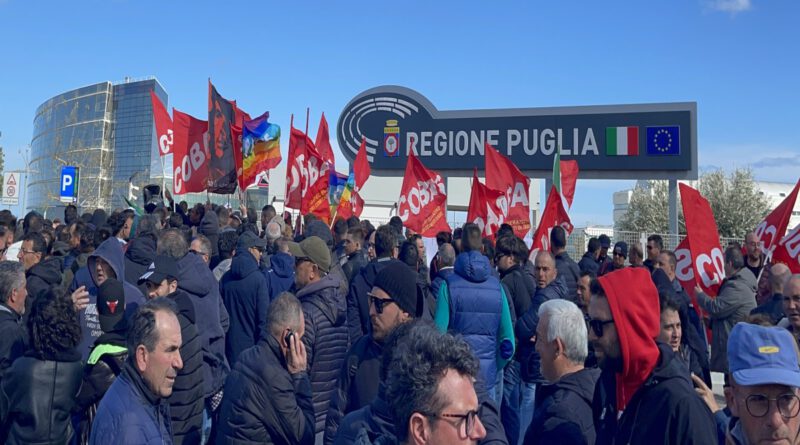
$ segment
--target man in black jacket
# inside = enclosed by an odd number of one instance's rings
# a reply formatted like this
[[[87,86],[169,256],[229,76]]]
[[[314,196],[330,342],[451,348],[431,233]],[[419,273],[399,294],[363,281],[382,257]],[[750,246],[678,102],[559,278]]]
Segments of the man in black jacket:
[[[592,402],[595,385],[600,373],[599,369],[585,369],[584,364],[588,354],[587,328],[582,311],[573,303],[565,300],[557,299],[544,302],[539,309],[539,320],[536,337],[536,348],[541,358],[541,370],[544,377],[549,383],[540,389],[536,402],[533,419],[526,433],[524,444],[531,445],[558,443],[564,445],[593,444],[595,440],[595,431],[592,419]]]
[[[592,281],[589,311],[590,338],[602,373],[593,397],[593,412],[598,444],[624,443],[653,445],[660,444],[713,444],[717,442],[715,420],[709,409],[695,392],[688,371],[676,357],[668,345],[656,341],[660,326],[658,293],[646,268],[625,268]]]
[[[3,372],[10,367],[13,362],[25,352],[25,332],[20,319],[25,310],[27,294],[25,272],[22,264],[18,262],[6,261],[0,261],[0,379]]]
[[[654,271],[659,255],[664,248],[663,244],[663,240],[661,236],[656,234],[648,236],[646,245],[647,251],[647,259],[645,259],[644,264],[650,271],[651,273]]]
[[[148,291],[148,298],[166,297],[175,303],[182,339],[180,350],[183,366],[177,373],[172,394],[166,399],[170,406],[170,415],[173,429],[174,443],[179,444],[199,444],[201,441],[205,395],[203,383],[203,359],[201,339],[198,334],[195,308],[189,296],[183,291],[178,289],[178,266],[173,258],[166,256],[156,256],[152,264],[138,282],[145,285]]]
[[[303,341],[307,352],[310,369],[309,373],[313,392],[313,400],[316,423],[315,428],[317,444],[322,440],[328,408],[336,386],[336,381],[349,345],[348,328],[346,321],[346,297],[341,291],[341,282],[335,275],[330,273],[332,263],[330,249],[323,240],[316,236],[310,236],[299,243],[289,242],[289,251],[295,258],[295,284],[296,294],[302,305],[305,318],[305,334]]]
[[[348,229],[343,241],[343,247],[346,257],[346,261],[342,267],[348,282],[352,282],[355,276],[360,273],[362,268],[367,264],[368,260],[362,249],[364,242],[364,234],[360,227]]]
[[[283,293],[271,303],[267,315],[267,328],[256,345],[244,351],[227,379],[220,411],[220,421],[216,437],[216,444],[310,444],[314,442],[314,410],[312,402],[311,386],[307,372],[307,355],[303,341],[305,326],[301,303],[289,293]]]
[[[18,255],[19,262],[23,264],[26,270],[27,288],[30,298],[27,304],[29,309],[34,299],[51,288],[60,284],[62,279],[62,263],[60,259],[56,257],[48,257],[47,243],[44,237],[38,232],[30,232],[24,236],[22,242]]]
[[[347,297],[347,319],[350,341],[354,342],[363,335],[370,331],[369,303],[367,294],[372,288],[378,272],[389,263],[395,261],[398,252],[395,242],[395,230],[388,226],[381,226],[374,232],[374,249],[376,258],[363,267],[360,273],[355,275],[351,283]]]
[[[578,263],[581,272],[589,272],[593,275],[596,276],[599,270],[598,258],[600,253],[600,242],[597,238],[593,237],[589,239],[587,246],[587,250]]]
[[[580,269],[577,263],[570,257],[566,251],[566,244],[567,242],[566,233],[562,227],[557,226],[552,229],[550,236],[550,240],[551,244],[550,249],[555,258],[558,275],[563,279],[568,291],[569,299],[574,302],[577,288],[577,282],[580,277]]]
[[[417,317],[421,316],[424,304],[415,284],[417,276],[409,267],[397,262],[388,265],[379,272],[369,296],[372,332],[360,338],[349,350],[340,371],[336,390],[333,394],[327,416],[324,440],[324,444],[332,444],[341,420],[348,413],[367,405],[376,397],[381,379],[380,362],[384,342],[395,328]]]

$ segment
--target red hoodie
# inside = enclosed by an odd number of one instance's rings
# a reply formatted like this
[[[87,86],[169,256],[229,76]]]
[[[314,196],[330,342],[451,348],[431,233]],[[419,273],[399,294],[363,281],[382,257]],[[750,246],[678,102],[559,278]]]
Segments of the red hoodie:
[[[619,338],[623,365],[622,372],[616,374],[616,397],[618,413],[621,413],[628,402],[653,371],[659,358],[659,351],[655,341],[660,332],[660,310],[658,292],[646,268],[638,268],[628,267],[602,276],[598,279],[606,294]]]

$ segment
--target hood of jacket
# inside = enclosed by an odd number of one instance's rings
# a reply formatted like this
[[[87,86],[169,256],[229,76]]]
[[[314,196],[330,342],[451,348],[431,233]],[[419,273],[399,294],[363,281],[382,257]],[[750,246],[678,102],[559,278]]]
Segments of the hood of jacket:
[[[622,370],[616,374],[617,409],[622,410],[645,381],[654,369],[659,357],[659,351],[655,340],[660,330],[660,316],[658,292],[646,268],[625,268],[603,276],[598,279],[606,294],[619,339],[622,362]]]
[[[96,258],[101,258],[109,264],[116,275],[116,279],[122,281],[125,279],[124,266],[124,254],[122,246],[116,237],[111,237],[101,243],[93,253],[88,256],[87,264],[93,283],[97,286],[95,274],[95,262]]]
[[[232,260],[230,269],[231,277],[236,280],[240,280],[253,273],[259,272],[259,266],[252,254],[248,250],[243,250],[236,253]]]
[[[340,282],[338,278],[328,274],[316,282],[308,284],[297,292],[296,296],[301,302],[306,299],[316,295],[320,296],[323,304],[315,304],[332,324],[332,325],[337,326],[345,322],[345,315],[346,307],[334,300],[339,292]]]
[[[385,267],[393,262],[398,262],[400,261],[390,257],[383,257],[371,261],[362,268],[360,274],[364,279],[368,287],[367,290],[371,290],[378,273]]]
[[[156,255],[156,241],[152,236],[146,235],[135,238],[131,241],[130,241],[125,252],[125,258],[139,265],[148,266],[153,262]]]
[[[215,280],[213,274],[201,257],[193,253],[188,253],[178,261],[178,275],[179,288],[192,295],[202,298],[209,294],[212,290],[208,287],[211,280]]]
[[[219,220],[216,212],[208,210],[210,211],[206,211],[201,221],[198,228],[198,232],[206,236],[219,236]]]
[[[758,288],[758,284],[755,275],[746,267],[743,268],[734,273],[732,276],[726,279],[725,283],[736,288],[755,294]]]
[[[276,275],[282,278],[290,278],[294,273],[294,268],[295,264],[294,259],[291,255],[283,252],[279,252],[271,256],[270,261],[270,269],[275,272]]]
[[[28,272],[28,276],[35,276],[41,279],[49,285],[56,285],[61,283],[63,264],[60,258],[56,257],[50,257],[41,261],[30,268]]]
[[[474,251],[463,252],[457,256],[455,263],[454,269],[456,273],[471,282],[485,282],[492,274],[491,266],[487,258],[478,251]]]

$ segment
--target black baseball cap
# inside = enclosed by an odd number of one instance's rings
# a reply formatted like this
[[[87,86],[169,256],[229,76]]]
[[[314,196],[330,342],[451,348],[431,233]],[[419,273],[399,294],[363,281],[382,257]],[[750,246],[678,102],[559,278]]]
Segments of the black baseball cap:
[[[157,255],[147,270],[138,280],[138,284],[142,284],[148,281],[156,284],[160,284],[166,279],[170,278],[177,279],[178,273],[178,269],[176,261],[172,257],[161,255]]]

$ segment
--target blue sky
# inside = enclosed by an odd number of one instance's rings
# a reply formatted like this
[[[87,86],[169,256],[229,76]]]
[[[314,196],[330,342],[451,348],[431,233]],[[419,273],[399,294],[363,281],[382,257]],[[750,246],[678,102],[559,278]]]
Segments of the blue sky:
[[[692,101],[698,102],[698,139],[700,169],[751,166],[759,179],[794,183],[800,170],[800,143],[797,138],[800,96],[800,38],[797,33],[800,2],[785,0],[736,0],[521,2],[376,2],[372,1],[322,2],[207,2],[99,1],[43,2],[0,0],[0,144],[5,148],[7,169],[23,167],[17,150],[30,142],[35,108],[52,95],[95,82],[155,74],[170,94],[170,105],[197,116],[205,115],[207,77],[211,77],[220,92],[254,115],[269,109],[273,121],[288,128],[290,112],[302,117],[308,105],[312,110],[312,134],[323,110],[333,130],[339,112],[353,96],[370,87],[386,84],[404,85],[421,92],[441,110]],[[612,222],[612,192],[631,186],[632,181],[579,181],[571,214],[574,225]]]

